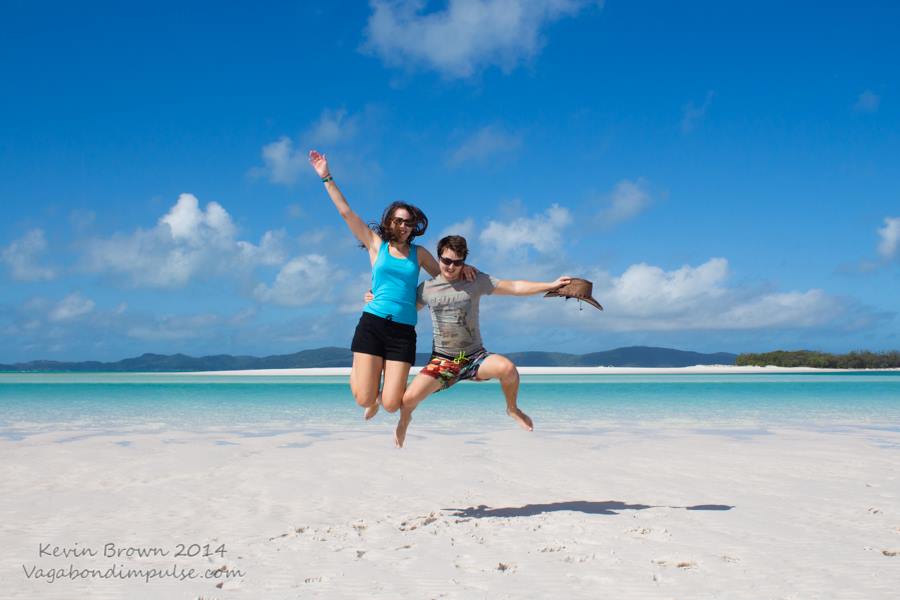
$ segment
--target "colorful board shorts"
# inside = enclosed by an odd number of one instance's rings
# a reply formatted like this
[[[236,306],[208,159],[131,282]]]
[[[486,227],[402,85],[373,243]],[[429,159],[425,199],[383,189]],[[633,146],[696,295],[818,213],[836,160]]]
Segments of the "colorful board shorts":
[[[458,357],[452,358],[438,354],[433,354],[428,364],[422,368],[421,373],[441,381],[441,390],[449,388],[460,380],[475,379],[480,365],[491,353],[483,349],[479,349],[472,354],[467,356],[462,353]]]

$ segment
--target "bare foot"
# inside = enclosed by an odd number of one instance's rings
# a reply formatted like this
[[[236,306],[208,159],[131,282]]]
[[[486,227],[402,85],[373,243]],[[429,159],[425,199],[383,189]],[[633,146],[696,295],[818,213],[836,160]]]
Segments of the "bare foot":
[[[528,431],[533,431],[533,423],[530,417],[519,409],[517,408],[511,410],[507,408],[507,414],[513,418],[522,428]]]
[[[374,403],[370,406],[366,407],[364,413],[365,420],[369,420],[373,418],[377,413],[381,404],[381,393],[379,392]]]
[[[407,430],[411,420],[411,413],[402,410],[395,432],[395,444],[397,448],[402,448],[404,443]]]

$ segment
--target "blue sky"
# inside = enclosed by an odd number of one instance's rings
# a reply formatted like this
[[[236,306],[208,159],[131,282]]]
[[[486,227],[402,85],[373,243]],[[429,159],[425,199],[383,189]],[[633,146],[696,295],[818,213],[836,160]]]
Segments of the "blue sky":
[[[552,299],[489,298],[483,301],[483,336],[494,351],[537,350],[584,352],[637,344],[732,352],[806,348],[834,351],[898,349],[900,275],[900,93],[896,65],[900,56],[900,7],[892,3],[715,3],[456,0],[448,2],[270,2],[263,8],[215,3],[103,3],[6,2],[0,15],[0,191],[5,217],[0,224],[0,361],[115,359],[147,352],[202,354],[278,354],[327,345],[348,347],[369,275],[368,265],[304,158],[310,147],[327,152],[336,180],[362,218],[373,221],[394,198],[420,205],[432,221],[424,242],[432,248],[442,233],[462,233],[470,239],[471,263],[499,277],[551,280],[562,273],[590,278],[605,313]],[[430,347],[430,318],[420,315],[420,352]]]

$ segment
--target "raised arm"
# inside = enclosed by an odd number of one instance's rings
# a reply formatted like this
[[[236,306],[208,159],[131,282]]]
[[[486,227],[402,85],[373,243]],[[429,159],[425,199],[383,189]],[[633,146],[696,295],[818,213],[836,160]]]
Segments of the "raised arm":
[[[424,270],[432,277],[436,277],[440,272],[439,266],[436,259],[434,257],[427,249],[422,246],[418,246],[418,255],[419,263]]]
[[[366,225],[364,221],[353,211],[331,176],[326,157],[313,149],[309,154],[309,161],[323,181],[326,189],[333,203],[355,237],[370,251],[377,250],[381,242],[380,237]]]
[[[525,296],[554,290],[570,282],[570,277],[563,276],[554,281],[546,283],[526,281],[527,280],[500,280],[494,288],[493,294],[498,295],[506,295]]]

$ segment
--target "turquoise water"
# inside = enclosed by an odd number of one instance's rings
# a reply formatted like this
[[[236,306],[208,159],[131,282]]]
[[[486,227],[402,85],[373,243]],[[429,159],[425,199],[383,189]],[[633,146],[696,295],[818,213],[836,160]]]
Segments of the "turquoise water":
[[[363,424],[344,377],[286,377],[161,374],[0,374],[0,436],[18,440],[42,432],[217,431],[254,435],[267,435],[280,432],[389,427],[397,416],[380,414],[373,423]],[[587,431],[612,427],[657,425],[697,427],[761,428],[777,426],[822,428],[855,427],[900,430],[900,372],[856,373],[689,375],[523,375],[518,405],[533,417],[540,430]],[[510,427],[500,387],[496,382],[480,383],[465,382],[429,398],[416,413],[417,426],[456,432]]]

